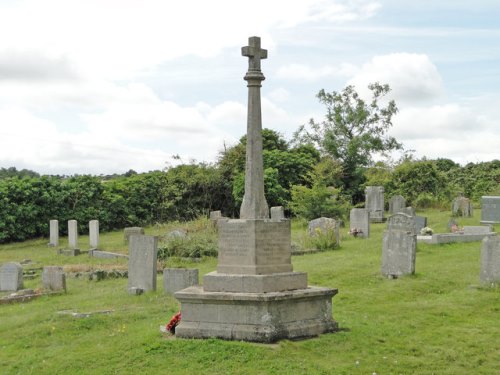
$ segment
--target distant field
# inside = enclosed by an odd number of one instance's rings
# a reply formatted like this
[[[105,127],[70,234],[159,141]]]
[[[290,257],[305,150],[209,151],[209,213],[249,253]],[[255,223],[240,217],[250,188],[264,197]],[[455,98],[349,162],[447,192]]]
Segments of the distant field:
[[[340,327],[339,332],[301,341],[283,341],[270,345],[216,340],[187,340],[159,334],[159,326],[166,323],[179,309],[177,301],[163,292],[162,277],[158,275],[158,291],[139,296],[127,295],[127,279],[95,281],[67,278],[67,295],[44,297],[22,304],[0,305],[0,374],[309,374],[498,374],[500,367],[500,288],[484,288],[479,285],[480,243],[436,245],[418,244],[415,275],[392,280],[380,276],[382,233],[386,224],[372,224],[371,238],[366,240],[349,237],[347,227],[342,229],[341,249],[293,257],[294,270],[308,272],[309,284],[339,288],[339,294],[333,298],[333,314]],[[54,249],[47,247],[48,238],[0,246],[0,263],[32,259],[33,266],[73,264],[73,268],[125,267],[126,261],[94,259],[84,255],[72,258],[56,255]],[[199,268],[200,276],[216,269],[216,258],[204,258],[199,263],[170,258],[164,265]],[[121,232],[101,234],[102,249],[127,253]],[[429,217],[428,225],[438,232],[445,232],[450,212],[428,211],[417,213]],[[82,312],[113,311],[108,314],[97,314],[87,318],[77,318],[57,313],[64,310]],[[160,235],[182,224],[171,224],[166,226],[146,228],[146,234]],[[297,221],[293,226],[293,241],[303,242],[305,228]],[[480,211],[476,210],[473,218],[458,219],[459,225],[479,225]],[[26,288],[40,288],[41,281],[40,277],[25,281]],[[88,243],[88,238],[80,236],[82,250]]]

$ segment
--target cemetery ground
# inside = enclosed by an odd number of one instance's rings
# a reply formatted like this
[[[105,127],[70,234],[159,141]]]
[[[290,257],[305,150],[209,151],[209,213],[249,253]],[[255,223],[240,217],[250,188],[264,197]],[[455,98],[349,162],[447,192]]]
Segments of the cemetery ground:
[[[300,341],[281,341],[272,345],[218,340],[196,340],[180,339],[159,332],[159,326],[166,323],[180,308],[175,298],[163,292],[162,274],[158,274],[157,291],[135,296],[127,294],[127,280],[122,278],[97,281],[86,278],[67,277],[67,293],[42,297],[25,303],[0,305],[0,374],[130,374],[134,373],[215,374],[495,374],[500,367],[500,289],[479,286],[480,242],[436,245],[418,243],[415,275],[389,280],[380,274],[382,234],[386,224],[371,224],[370,239],[355,238],[348,235],[348,225],[342,229],[341,248],[292,257],[294,270],[308,272],[309,285],[339,288],[339,294],[333,298],[333,315],[340,328],[338,332]],[[126,268],[127,259],[98,259],[82,255],[75,257],[56,255],[56,249],[47,247],[47,239],[0,245],[0,263],[32,259],[30,267],[39,268],[45,265],[65,265],[65,272],[103,268]],[[171,257],[158,268],[177,267],[198,268],[201,276],[216,269],[217,258],[205,257],[198,262]],[[102,250],[127,253],[122,232],[101,233]],[[450,213],[432,210],[418,213],[428,217],[428,225],[437,233],[446,232]],[[305,238],[306,226],[296,220],[292,226],[293,241],[307,245]],[[177,224],[146,228],[146,234],[160,235],[180,227],[199,224]],[[480,210],[475,210],[473,218],[458,218],[459,225],[479,225]],[[39,277],[24,282],[26,288],[36,288],[42,285]],[[59,313],[63,311],[96,313],[84,318]],[[88,237],[80,236],[79,244],[88,244]]]

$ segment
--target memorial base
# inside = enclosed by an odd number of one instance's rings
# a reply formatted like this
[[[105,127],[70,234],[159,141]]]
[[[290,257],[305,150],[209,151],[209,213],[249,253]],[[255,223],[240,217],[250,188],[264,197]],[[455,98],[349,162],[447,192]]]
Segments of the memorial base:
[[[175,293],[175,297],[181,302],[182,321],[176,328],[176,336],[182,338],[219,338],[227,340],[239,340],[256,342],[271,343],[281,339],[294,339],[312,337],[323,333],[332,332],[337,329],[337,324],[332,317],[332,298],[338,291],[334,289],[315,287],[290,291],[266,293],[207,292],[200,286],[193,286]]]

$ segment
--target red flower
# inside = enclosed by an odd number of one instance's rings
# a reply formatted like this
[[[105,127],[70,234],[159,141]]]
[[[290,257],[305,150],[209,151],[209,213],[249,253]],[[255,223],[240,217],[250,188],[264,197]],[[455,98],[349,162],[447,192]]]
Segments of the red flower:
[[[181,317],[181,312],[179,312],[174,315],[166,326],[166,329],[173,334],[175,334],[175,330],[176,326],[180,323]]]

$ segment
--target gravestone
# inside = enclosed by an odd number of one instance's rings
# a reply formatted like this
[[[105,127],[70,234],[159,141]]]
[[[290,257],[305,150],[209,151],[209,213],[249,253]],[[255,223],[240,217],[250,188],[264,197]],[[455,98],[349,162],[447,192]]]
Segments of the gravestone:
[[[58,220],[50,220],[49,225],[49,246],[54,247],[60,246],[59,245],[59,225]]]
[[[163,284],[165,292],[173,294],[178,291],[189,287],[194,286],[199,284],[199,274],[198,269],[174,268],[165,268],[163,271]]]
[[[491,224],[500,223],[500,196],[483,196],[481,199],[481,224]]]
[[[247,82],[248,93],[247,140],[246,146],[245,191],[240,213],[240,219],[222,219],[218,221],[219,245],[217,270],[204,276],[202,286],[193,286],[176,292],[175,297],[180,301],[182,317],[180,324],[176,328],[176,336],[187,338],[207,338],[216,337],[224,339],[263,342],[314,336],[335,330],[338,324],[332,319],[332,297],[337,293],[336,289],[307,286],[307,274],[293,271],[291,260],[291,239],[290,220],[284,219],[277,220],[269,219],[269,210],[264,194],[260,87],[264,77],[260,68],[260,60],[267,57],[267,51],[260,48],[260,37],[250,37],[248,46],[242,48],[242,55],[249,57],[249,69],[244,78]]]
[[[17,291],[23,288],[23,270],[22,266],[18,263],[14,262],[10,262],[4,264],[0,266],[0,291]]]
[[[339,222],[331,218],[322,217],[310,221],[308,224],[308,232],[309,236],[314,237],[325,235],[333,234],[335,236],[336,244],[339,245],[340,243],[340,228]]]
[[[492,285],[496,284],[500,284],[500,237],[496,236],[490,236],[492,237],[487,237],[482,241],[481,256],[480,281],[483,284]]]
[[[44,266],[42,273],[42,280],[43,288],[48,290],[55,291],[66,291],[66,281],[65,274],[62,267],[58,266]]]
[[[458,196],[453,200],[452,205],[452,216],[472,217],[473,215],[473,209],[471,201],[467,198],[462,196]]]
[[[463,233],[467,235],[468,234],[488,234],[493,232],[493,228],[492,225],[484,225],[480,226],[464,226],[463,229]]]
[[[413,217],[417,216],[416,215],[416,209],[410,206],[411,207],[406,207],[402,208],[399,212],[401,212]]]
[[[90,221],[89,222],[89,236],[90,248],[93,249],[98,249],[99,245],[99,221],[97,220],[92,220]]]
[[[363,208],[353,208],[350,212],[350,233],[357,232],[356,237],[367,238],[370,236],[370,214],[368,210]]]
[[[403,196],[399,195],[394,195],[389,201],[389,212],[390,214],[394,214],[399,212],[403,212],[403,210],[406,206],[406,200]]]
[[[414,217],[416,225],[416,233],[419,234],[420,234],[423,228],[427,227],[427,217],[420,216],[416,215],[414,215]]]
[[[211,211],[210,214],[210,220],[214,222],[216,222],[220,219],[222,218],[222,214],[220,210],[216,211]]]
[[[156,290],[157,268],[157,236],[133,235],[129,236],[129,249],[128,272],[128,289],[130,294],[138,294],[139,289],[142,292]]]
[[[273,220],[277,221],[285,219],[285,215],[284,208],[283,206],[274,206],[276,207],[271,207],[270,211],[271,213],[271,220]]]
[[[389,217],[387,230],[384,232],[383,239],[382,262],[381,271],[383,275],[394,278],[407,274],[413,274],[415,271],[416,247],[417,240],[416,237],[416,227],[414,217],[403,213],[398,213]]]
[[[132,235],[144,235],[145,233],[143,228],[141,227],[128,227],[124,229],[124,240],[127,244],[129,241],[129,237]]]
[[[68,243],[69,249],[74,250],[79,249],[78,244],[78,232],[77,221],[75,220],[69,220],[68,223]]]
[[[370,213],[370,222],[380,223],[384,221],[384,188],[381,186],[367,186],[365,190],[365,207]]]

